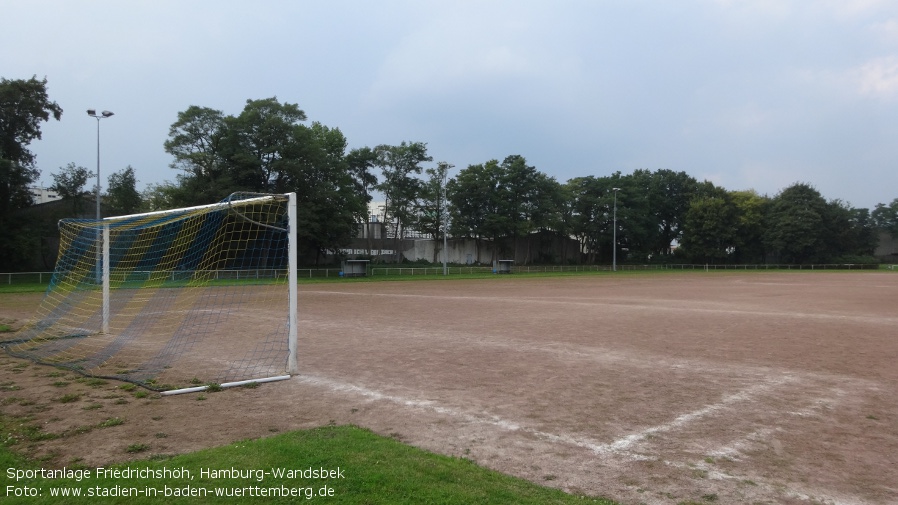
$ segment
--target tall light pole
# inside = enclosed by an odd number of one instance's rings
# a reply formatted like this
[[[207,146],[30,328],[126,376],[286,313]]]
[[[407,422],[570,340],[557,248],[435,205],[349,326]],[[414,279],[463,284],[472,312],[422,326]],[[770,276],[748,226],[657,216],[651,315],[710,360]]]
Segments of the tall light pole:
[[[613,271],[616,271],[617,244],[616,236],[617,228],[617,220],[616,216],[617,208],[617,195],[620,188],[612,188],[614,195],[613,223]]]
[[[439,206],[441,214],[439,217],[442,223],[443,235],[443,275],[448,277],[448,248],[447,244],[448,224],[448,195],[447,191],[448,179],[448,171],[455,166],[446,162],[440,162],[437,169],[442,172],[441,189],[441,194],[442,204]]]
[[[101,218],[100,187],[100,120],[114,115],[114,113],[107,110],[102,111],[98,116],[95,109],[88,109],[86,114],[97,119],[97,169],[96,173],[97,179],[95,193],[96,204],[97,236],[96,259],[96,282],[99,286],[102,282],[102,254],[101,249],[102,243],[99,222]]]
[[[440,216],[442,221],[443,229],[443,275],[448,277],[448,254],[447,243],[448,221],[447,222],[448,214],[446,206],[447,202],[447,190],[448,166],[443,174],[442,187],[442,196],[443,202],[441,208],[442,217]]]
[[[106,118],[113,116],[113,112],[106,110],[102,111],[98,116],[95,109],[88,109],[86,114],[97,119],[97,167],[96,174],[97,178],[95,195],[96,203],[96,219],[98,222],[101,218],[100,193],[100,120]]]

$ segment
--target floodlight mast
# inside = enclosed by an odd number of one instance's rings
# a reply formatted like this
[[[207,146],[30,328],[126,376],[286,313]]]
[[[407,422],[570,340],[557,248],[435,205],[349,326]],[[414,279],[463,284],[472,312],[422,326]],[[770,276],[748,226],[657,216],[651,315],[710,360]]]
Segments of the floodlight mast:
[[[616,238],[617,226],[617,219],[616,215],[617,211],[617,195],[620,188],[611,188],[614,193],[613,227],[613,271],[616,271],[617,261],[617,242]]]
[[[97,167],[96,174],[97,180],[95,193],[96,205],[96,219],[98,222],[101,218],[100,193],[100,120],[114,116],[113,112],[106,110],[102,111],[98,116],[95,109],[87,109],[87,114],[97,120]]]
[[[106,110],[97,115],[95,109],[87,109],[87,114],[97,120],[97,161],[95,197],[96,203],[96,221],[98,226],[101,219],[100,186],[100,120],[114,116],[113,112]],[[102,237],[98,230],[97,237],[98,242],[96,249],[96,281],[97,285],[104,284],[104,301],[103,305],[104,323],[104,332],[107,332],[108,297],[108,283],[104,283],[102,247],[100,243]]]
[[[447,244],[448,222],[447,195],[447,188],[448,170],[449,166],[447,166],[445,172],[443,173],[442,188],[442,197],[443,201],[441,206],[440,206],[443,229],[443,275],[448,277],[448,251]]]

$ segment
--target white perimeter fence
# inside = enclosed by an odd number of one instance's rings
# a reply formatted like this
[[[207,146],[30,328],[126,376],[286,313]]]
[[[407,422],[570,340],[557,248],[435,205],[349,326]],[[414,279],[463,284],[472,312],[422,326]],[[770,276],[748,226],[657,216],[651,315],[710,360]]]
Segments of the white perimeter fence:
[[[763,270],[872,270],[883,268],[898,272],[898,265],[838,264],[795,265],[781,264],[721,265],[683,264],[653,265],[627,265],[617,265],[618,271],[686,270],[707,271],[742,270],[746,271]],[[512,273],[580,272],[612,271],[611,265],[573,265],[569,266],[553,265],[545,266],[517,265],[512,267]],[[385,267],[375,266],[368,268],[368,275],[373,276],[400,276],[443,275],[443,267]],[[9,285],[18,284],[48,284],[54,272],[19,272],[17,273],[0,273],[0,283]],[[217,279],[238,279],[270,278],[278,275],[270,269],[253,269],[251,270],[221,270],[210,272],[208,278]],[[298,277],[303,278],[341,278],[341,268],[319,268],[317,269],[298,269]],[[448,275],[479,274],[487,274],[493,272],[492,266],[448,266]],[[171,271],[173,280],[186,275],[196,275],[196,272]],[[136,280],[143,273],[149,276],[151,272],[130,272],[128,276],[130,280]]]

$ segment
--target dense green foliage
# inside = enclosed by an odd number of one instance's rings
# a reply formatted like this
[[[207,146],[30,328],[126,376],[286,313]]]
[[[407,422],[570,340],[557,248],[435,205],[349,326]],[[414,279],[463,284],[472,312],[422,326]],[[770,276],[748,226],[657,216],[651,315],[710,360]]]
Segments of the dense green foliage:
[[[60,120],[63,110],[59,105],[49,99],[47,91],[47,81],[33,77],[27,80],[10,80],[0,77],[0,237],[0,268],[7,270],[20,268],[27,263],[30,252],[35,249],[37,237],[31,232],[33,225],[30,219],[16,215],[18,211],[31,205],[33,201],[28,187],[36,181],[40,174],[35,162],[35,156],[28,148],[31,142],[41,138],[41,124],[52,118]]]
[[[375,161],[369,151],[353,151],[347,154],[347,142],[340,129],[333,129],[316,122],[305,126],[306,114],[296,104],[280,103],[275,97],[261,100],[248,100],[240,116],[225,116],[221,111],[194,106],[178,114],[178,119],[171,127],[163,148],[175,158],[172,167],[181,171],[176,185],[155,187],[148,197],[161,206],[186,206],[216,202],[236,191],[267,193],[297,192],[298,202],[298,222],[299,244],[305,257],[319,258],[323,250],[344,246],[356,234],[356,224],[365,218],[373,179],[368,171]]]
[[[54,182],[51,188],[54,191],[63,199],[68,201],[71,205],[70,209],[73,215],[79,215],[84,209],[85,187],[91,174],[85,167],[78,166],[74,163],[69,163],[66,167],[61,167],[57,173],[51,174]]]
[[[616,248],[619,261],[676,261],[710,263],[799,263],[870,261],[881,231],[898,238],[898,199],[870,210],[854,208],[839,200],[826,201],[810,183],[796,183],[772,197],[749,191],[731,191],[697,180],[683,171],[639,169],[630,174],[588,175],[560,183],[515,154],[462,168],[454,178],[447,177],[451,164],[439,160],[434,168],[425,142],[414,142],[350,149],[342,131],[314,122],[306,125],[307,117],[297,104],[281,103],[274,97],[248,101],[237,117],[203,106],[192,106],[178,113],[163,147],[174,158],[170,166],[178,171],[174,181],[148,187],[143,194],[137,193],[135,171],[130,166],[111,175],[102,205],[113,215],[217,202],[236,191],[268,193],[297,192],[299,203],[298,227],[303,258],[317,263],[326,251],[346,247],[368,215],[367,206],[375,190],[385,197],[385,219],[399,241],[412,229],[435,240],[440,239],[446,212],[451,218],[449,234],[518,249],[522,240],[535,232],[548,232],[579,241],[579,263],[609,263]],[[41,240],[33,230],[53,228],[49,226],[29,226],[27,218],[9,219],[11,213],[31,205],[27,187],[38,175],[28,143],[40,137],[40,122],[61,115],[61,109],[47,98],[45,80],[0,82],[2,160],[0,166],[0,202],[4,206],[0,226],[6,237],[0,252],[1,269],[16,269]],[[53,175],[56,189],[70,202],[73,216],[79,213],[89,172],[71,163]],[[548,259],[527,249],[524,263]]]
[[[118,172],[111,174],[108,178],[108,186],[106,198],[106,205],[109,207],[108,214],[112,216],[126,215],[138,212],[142,206],[142,199],[141,194],[137,191],[136,186],[137,181],[134,169],[130,166],[127,167]]]

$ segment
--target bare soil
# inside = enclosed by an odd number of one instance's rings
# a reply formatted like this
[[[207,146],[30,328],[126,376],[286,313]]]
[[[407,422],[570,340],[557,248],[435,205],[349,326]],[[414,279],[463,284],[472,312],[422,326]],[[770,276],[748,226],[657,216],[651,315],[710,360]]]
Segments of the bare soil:
[[[606,496],[625,503],[674,504],[680,502],[898,504],[898,275],[886,273],[794,273],[709,273],[541,278],[511,275],[482,280],[318,284],[300,285],[300,376],[256,388],[166,397],[121,389],[119,382],[94,383],[72,373],[0,355],[0,407],[5,415],[23,418],[63,437],[14,446],[50,467],[78,463],[93,466],[162,454],[182,453],[293,429],[352,423],[438,453],[469,458],[487,467],[575,493]],[[0,295],[0,323],[19,325],[33,314],[39,295]],[[148,450],[135,456],[126,451],[133,444],[147,444]],[[125,421],[111,428],[95,428],[110,417]]]

